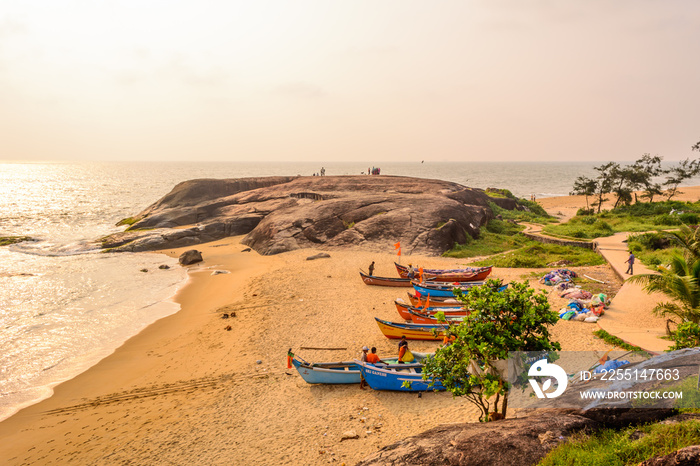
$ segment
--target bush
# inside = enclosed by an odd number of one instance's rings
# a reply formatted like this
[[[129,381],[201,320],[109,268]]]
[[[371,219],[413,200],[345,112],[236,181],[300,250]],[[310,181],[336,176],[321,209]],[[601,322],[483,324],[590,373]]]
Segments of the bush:
[[[652,222],[655,225],[680,225],[682,222],[678,216],[674,216],[667,214],[655,216]]]
[[[501,188],[487,188],[485,191],[487,195],[492,196],[490,197],[509,198],[514,199],[516,198],[512,193],[510,190]]]
[[[490,221],[489,221],[485,228],[488,232],[493,233],[499,234],[512,235],[517,233],[523,229],[515,223],[508,222],[501,220],[495,219]]]
[[[581,223],[589,225],[593,225],[598,220],[594,217],[584,217],[580,218],[580,220]]]
[[[570,236],[576,238],[582,239],[586,239],[589,237],[587,233],[583,230],[575,230],[571,232]]]
[[[679,217],[680,221],[688,225],[697,225],[699,223],[699,218],[700,218],[697,214],[693,213],[686,213],[679,215]]]
[[[685,322],[677,326],[677,330],[673,333],[673,337],[675,344],[670,350],[677,350],[685,348],[692,348],[700,346],[700,325],[690,322]]]
[[[603,220],[599,219],[594,224],[594,228],[598,230],[604,231],[608,231],[608,232],[613,230],[610,224]]]
[[[585,209],[581,208],[577,211],[576,216],[589,216],[594,215],[594,210],[593,208]]]
[[[667,249],[670,245],[670,239],[662,233],[650,232],[636,235],[633,235],[628,238],[628,244],[636,243],[645,249],[652,250]]]

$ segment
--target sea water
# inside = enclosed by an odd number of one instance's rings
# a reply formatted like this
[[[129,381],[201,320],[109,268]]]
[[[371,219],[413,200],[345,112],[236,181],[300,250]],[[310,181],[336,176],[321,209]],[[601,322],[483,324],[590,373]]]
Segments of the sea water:
[[[177,311],[179,306],[170,300],[187,275],[176,261],[161,254],[105,254],[98,251],[99,238],[124,229],[115,225],[119,220],[136,214],[167,193],[179,182],[197,178],[227,178],[280,175],[310,175],[321,171],[321,164],[299,163],[242,164],[237,163],[0,163],[0,236],[29,236],[35,240],[0,248],[0,421],[22,407],[48,397],[56,384],[75,376],[111,353],[126,340],[154,321]],[[385,174],[441,179],[479,188],[495,187],[508,188],[519,197],[567,195],[577,175],[595,176],[592,163],[329,163],[323,165],[326,175],[359,175],[376,166]]]

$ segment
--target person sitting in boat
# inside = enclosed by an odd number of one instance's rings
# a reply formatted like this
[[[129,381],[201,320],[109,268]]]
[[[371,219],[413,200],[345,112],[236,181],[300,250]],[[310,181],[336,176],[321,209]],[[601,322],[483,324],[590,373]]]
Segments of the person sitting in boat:
[[[375,266],[375,261],[372,261],[368,268],[369,272],[369,276],[373,276],[373,274]]]
[[[367,356],[367,362],[374,364],[381,363],[386,364],[379,357],[376,353],[377,350],[376,347],[372,347],[370,352]]]

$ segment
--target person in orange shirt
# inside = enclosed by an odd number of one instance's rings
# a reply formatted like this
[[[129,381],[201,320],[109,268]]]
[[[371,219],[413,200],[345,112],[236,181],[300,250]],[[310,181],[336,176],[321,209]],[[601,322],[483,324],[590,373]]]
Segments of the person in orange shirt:
[[[384,363],[379,357],[376,353],[376,347],[372,347],[370,352],[367,356],[367,362],[370,363],[375,364],[380,363]]]

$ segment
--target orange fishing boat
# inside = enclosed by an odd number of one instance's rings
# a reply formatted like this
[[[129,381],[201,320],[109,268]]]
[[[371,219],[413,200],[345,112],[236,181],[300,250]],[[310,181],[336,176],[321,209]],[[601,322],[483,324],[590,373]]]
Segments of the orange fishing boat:
[[[449,326],[442,324],[435,325],[427,324],[397,323],[383,320],[375,317],[378,325],[383,334],[388,338],[393,339],[399,339],[403,336],[411,340],[442,340],[446,329]],[[436,330],[437,335],[433,335],[432,330]]]

